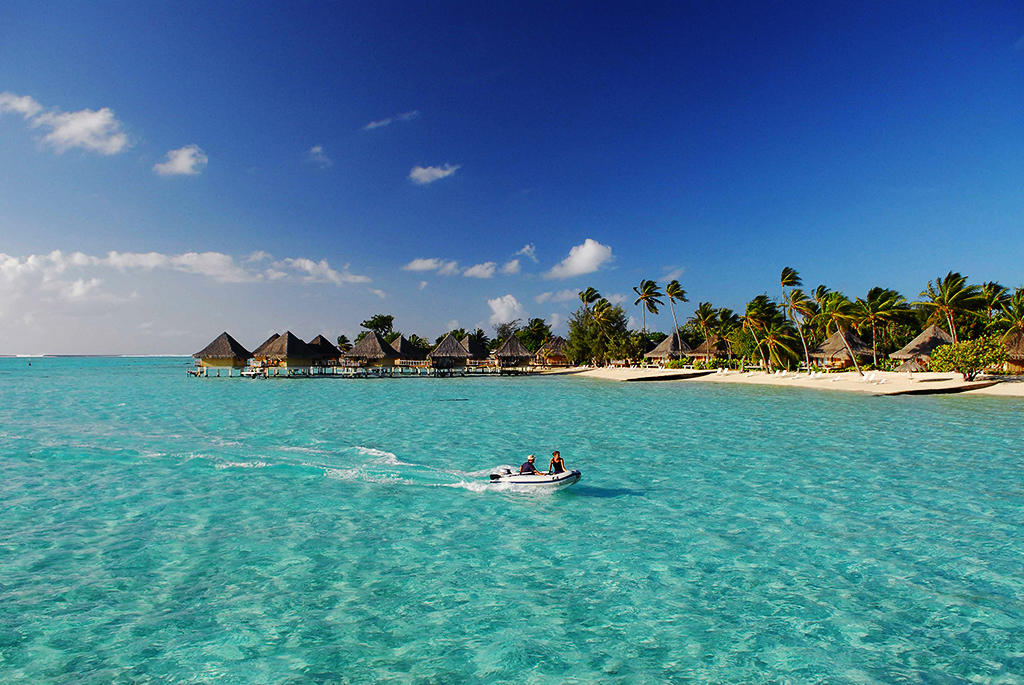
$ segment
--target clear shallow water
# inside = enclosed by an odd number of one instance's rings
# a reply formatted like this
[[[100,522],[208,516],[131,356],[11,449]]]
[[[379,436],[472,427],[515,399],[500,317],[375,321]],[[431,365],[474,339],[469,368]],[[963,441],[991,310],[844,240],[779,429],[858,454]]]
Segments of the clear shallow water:
[[[869,682],[1024,682],[1024,402],[1008,398],[893,398],[708,384],[623,384],[572,378],[260,381],[186,378],[181,359],[0,359],[0,682],[442,683]],[[556,447],[585,478],[569,490],[544,496],[487,487],[487,472],[534,452],[543,463]]]

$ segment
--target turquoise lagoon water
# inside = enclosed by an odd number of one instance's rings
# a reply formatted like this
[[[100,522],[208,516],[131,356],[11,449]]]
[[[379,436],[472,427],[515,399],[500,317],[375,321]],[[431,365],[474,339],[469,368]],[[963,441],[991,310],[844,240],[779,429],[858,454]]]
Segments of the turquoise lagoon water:
[[[625,384],[574,378],[260,381],[186,378],[184,359],[34,359],[5,359],[0,368],[0,682],[439,683],[879,682],[1024,683],[1024,470],[1022,401],[1009,398],[955,397],[878,398],[861,395],[695,383]],[[536,452],[543,463],[556,447],[585,477],[571,490],[542,496],[486,486],[490,470]]]

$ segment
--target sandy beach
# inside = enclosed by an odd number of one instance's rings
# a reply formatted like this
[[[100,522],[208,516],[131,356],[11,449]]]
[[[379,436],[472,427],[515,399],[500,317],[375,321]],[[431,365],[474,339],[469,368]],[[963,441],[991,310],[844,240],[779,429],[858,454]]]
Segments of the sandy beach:
[[[733,370],[723,373],[690,370],[645,368],[599,368],[579,370],[579,375],[616,381],[636,381],[664,379],[664,382],[692,382],[737,383],[796,387],[813,389],[868,393],[876,395],[927,394],[931,391],[962,392],[967,394],[1024,397],[1024,377],[982,377],[971,383],[965,383],[957,373],[928,373],[866,372],[863,377],[853,371],[810,377],[805,373],[797,375],[792,372],[778,376],[758,371],[752,373]],[[991,385],[992,380],[1000,381]]]

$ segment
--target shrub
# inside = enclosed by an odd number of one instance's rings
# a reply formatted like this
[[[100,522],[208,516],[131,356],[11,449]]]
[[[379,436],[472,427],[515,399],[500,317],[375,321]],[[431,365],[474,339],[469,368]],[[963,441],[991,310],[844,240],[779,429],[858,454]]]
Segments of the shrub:
[[[964,381],[973,381],[980,372],[989,367],[1003,363],[1006,358],[1006,349],[997,335],[989,336],[941,346],[932,353],[930,367],[932,371],[961,373]]]

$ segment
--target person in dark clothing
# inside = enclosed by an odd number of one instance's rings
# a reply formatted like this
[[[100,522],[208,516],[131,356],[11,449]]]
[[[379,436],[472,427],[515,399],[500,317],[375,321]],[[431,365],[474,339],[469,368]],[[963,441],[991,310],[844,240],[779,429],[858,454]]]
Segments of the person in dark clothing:
[[[519,475],[540,475],[534,464],[535,460],[535,456],[531,454],[527,457],[527,462],[521,465]]]
[[[565,472],[566,468],[564,462],[560,456],[560,452],[556,450],[552,454],[552,458],[549,465],[549,473],[555,474]]]

